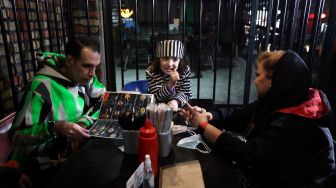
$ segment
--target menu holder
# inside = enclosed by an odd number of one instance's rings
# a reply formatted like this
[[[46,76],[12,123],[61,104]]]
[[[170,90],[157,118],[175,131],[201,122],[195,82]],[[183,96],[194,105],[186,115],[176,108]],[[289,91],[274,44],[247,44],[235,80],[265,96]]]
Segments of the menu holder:
[[[185,162],[181,163],[177,163],[169,166],[161,167],[160,172],[160,188],[168,187],[173,188],[204,188],[205,186],[204,184],[202,172],[200,164],[198,160],[194,160],[194,161]]]
[[[154,102],[154,95],[150,94],[145,94],[137,92],[123,91],[121,92],[106,92],[104,95],[102,103],[101,102],[100,113],[98,119],[89,130],[89,134],[94,137],[98,137],[119,139],[123,139],[123,131],[118,123],[118,119],[120,115],[125,114],[130,114],[134,117],[145,115],[147,105]]]

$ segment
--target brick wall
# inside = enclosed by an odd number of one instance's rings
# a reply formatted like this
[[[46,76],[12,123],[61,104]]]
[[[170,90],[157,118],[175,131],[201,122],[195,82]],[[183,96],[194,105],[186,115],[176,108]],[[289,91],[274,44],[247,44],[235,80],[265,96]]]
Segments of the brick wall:
[[[86,0],[80,0],[82,1],[76,0],[78,1],[72,1],[72,10],[73,8],[72,14],[74,27],[73,27],[75,36],[76,35],[86,35],[91,37],[94,38],[99,41],[103,41],[102,34],[102,27],[100,27],[100,23],[102,23],[102,19],[100,15],[101,12],[99,4],[102,1],[96,0],[90,0],[88,1],[88,5],[86,4]],[[105,73],[101,70],[104,70],[100,68],[105,65],[103,61],[104,61],[104,58],[100,58],[102,59],[101,67],[100,67],[96,70],[96,74],[99,79],[104,83],[105,83]],[[103,45],[101,42],[101,57],[104,57],[104,54]],[[88,16],[87,13],[87,9],[88,11]]]
[[[87,9],[86,0],[81,0],[83,1],[72,1],[72,7],[73,11],[72,14],[74,27],[74,31],[75,35],[88,35],[94,38],[99,39],[100,39],[101,34],[100,32],[101,30],[99,26],[100,19],[99,14],[99,7],[98,5],[99,1],[97,0],[89,0],[88,3],[88,14],[89,22],[87,19]]]

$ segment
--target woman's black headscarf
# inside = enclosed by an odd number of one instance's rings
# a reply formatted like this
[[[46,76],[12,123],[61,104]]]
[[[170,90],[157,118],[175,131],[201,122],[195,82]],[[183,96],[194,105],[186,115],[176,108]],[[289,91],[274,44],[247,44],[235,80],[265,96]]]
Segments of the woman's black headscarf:
[[[259,106],[255,116],[256,120],[257,119],[269,112],[275,111],[279,109],[298,105],[307,100],[310,83],[310,75],[309,70],[307,66],[304,61],[300,58],[298,54],[288,49],[278,61],[275,66],[273,71],[272,80],[272,85],[270,89],[265,96],[258,100]]]

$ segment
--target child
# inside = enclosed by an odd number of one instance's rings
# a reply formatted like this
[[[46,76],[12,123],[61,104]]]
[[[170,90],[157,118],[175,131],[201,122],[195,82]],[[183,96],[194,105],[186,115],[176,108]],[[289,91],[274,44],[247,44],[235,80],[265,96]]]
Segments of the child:
[[[183,107],[186,101],[188,101],[192,96],[190,77],[191,73],[190,68],[183,59],[184,47],[181,41],[177,40],[165,40],[157,43],[156,52],[156,60],[150,65],[146,71],[146,77],[148,82],[149,88],[149,93],[154,94],[157,103],[167,103],[175,112],[179,107]]]

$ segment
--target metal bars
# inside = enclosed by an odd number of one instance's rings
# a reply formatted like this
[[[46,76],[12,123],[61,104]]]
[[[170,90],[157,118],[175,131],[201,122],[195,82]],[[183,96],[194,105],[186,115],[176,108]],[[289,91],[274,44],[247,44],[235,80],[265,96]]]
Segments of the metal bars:
[[[7,67],[9,76],[10,86],[12,94],[13,101],[15,110],[17,110],[18,104],[18,94],[17,90],[15,86],[13,68],[12,70],[12,65],[11,61],[10,54],[9,42],[7,37],[8,33],[7,34],[6,29],[3,16],[1,6],[0,8],[1,12],[0,17],[0,22],[2,38],[5,52],[6,62]]]
[[[119,11],[119,29],[120,45],[120,64],[121,78],[122,86],[124,86],[124,63],[125,63],[123,58],[123,54],[124,38],[126,36],[123,36],[122,24],[121,15],[121,11]],[[121,0],[118,0],[119,6],[119,10],[123,9],[122,8],[121,4]],[[127,43],[126,45],[128,45]]]
[[[192,44],[194,66],[197,77],[192,80],[196,83],[192,91],[197,91],[196,99],[204,96],[204,90],[209,90],[208,85],[203,85],[205,78],[204,72],[210,72],[213,79],[208,97],[225,104],[233,104],[235,90],[238,86],[235,81],[237,73],[236,64],[237,56],[245,61],[245,72],[243,71],[243,104],[247,104],[250,102],[253,65],[257,54],[262,50],[292,49],[298,52],[308,63],[310,70],[316,70],[320,67],[319,57],[329,60],[333,49],[332,45],[329,41],[334,39],[334,20],[328,14],[330,22],[322,22],[328,25],[326,34],[320,32],[324,4],[328,5],[327,9],[331,10],[335,3],[330,0],[315,0],[312,7],[311,0],[299,0],[295,1],[281,0],[210,0],[204,1],[178,0],[128,0],[130,8],[134,9],[133,20],[134,18],[135,51],[136,79],[139,80],[139,65],[138,50],[143,32],[150,36],[151,41],[148,45],[151,53],[147,55],[154,59],[155,39],[158,32],[165,33],[168,39],[171,34],[169,28],[172,18],[178,18],[182,21],[179,32],[182,36],[182,41],[187,45]],[[37,49],[35,43],[40,43],[40,50],[56,50],[61,51],[61,44],[66,42],[65,37],[66,29],[68,36],[75,36],[71,1],[59,0],[34,0],[30,1],[24,0],[25,6],[25,13],[28,33],[30,53],[32,58],[32,65],[35,66],[35,53]],[[102,7],[104,14],[104,40],[105,44],[107,85],[109,90],[116,90],[116,71],[114,50],[121,54],[125,53],[123,48],[113,50],[114,43],[123,37],[122,22],[119,12],[119,24],[113,25],[111,12],[113,3],[119,3],[119,10],[125,1],[117,0],[109,1],[105,0]],[[214,22],[213,27],[215,41],[211,49],[207,51],[213,59],[214,65],[212,70],[204,65],[209,54],[204,54],[205,49],[209,48],[207,44],[206,24],[205,19],[207,15],[213,13]],[[83,4],[82,8],[86,14],[87,26],[84,32],[91,36],[90,27],[90,16],[89,1],[86,0]],[[29,79],[24,77],[27,73],[26,58],[22,54],[26,49],[19,49],[24,83]],[[320,86],[329,87],[322,82],[324,77],[333,69],[331,65],[319,74]],[[120,57],[121,85],[124,86],[124,60],[122,54]],[[28,28],[32,25],[31,6],[36,4],[36,22],[33,28]],[[16,19],[16,35],[19,43],[23,40],[18,21]],[[13,77],[11,83],[12,91],[17,91],[14,84],[15,80],[11,71],[8,75]],[[6,37],[8,43],[8,31],[2,29],[2,33]],[[229,63],[225,71],[221,71],[224,63]],[[63,17],[66,14],[68,24],[66,28]],[[8,61],[12,67],[8,67],[8,71],[13,68],[10,55]],[[11,45],[7,44],[7,53],[11,53]],[[314,19],[309,19],[309,13],[314,13]],[[243,28],[239,26],[239,19],[243,20]],[[224,89],[218,85],[223,82],[226,84]],[[61,13],[60,21],[58,19],[59,5]],[[50,21],[54,16],[55,27],[52,26],[52,20]],[[40,38],[34,37],[37,30]],[[244,36],[238,35],[244,29]],[[225,44],[225,34],[229,39]],[[138,4],[142,7],[139,11]],[[121,40],[120,45],[124,45]],[[38,68],[33,67],[34,71]],[[225,91],[221,93],[217,91]]]
[[[20,33],[21,32],[19,26],[18,19],[16,16],[14,19],[15,21],[15,25],[17,38],[18,48],[19,48],[20,64],[22,69],[23,75],[22,73],[24,83],[27,84],[27,74],[24,74],[28,71],[26,71],[26,67],[25,65],[26,61],[24,59],[24,53],[22,47],[22,41]],[[16,5],[14,0],[12,2],[12,8],[14,15],[17,15]],[[15,51],[14,54],[13,52],[15,60]],[[13,40],[12,42],[14,42]]]
[[[29,13],[27,3],[28,5],[27,0],[24,0],[25,13],[26,21],[28,32],[29,43],[31,55],[32,65],[34,71],[38,70],[37,69],[36,64],[36,60],[34,50],[34,48],[32,34],[33,34],[32,31],[30,24],[31,23],[29,17]],[[22,73],[25,74],[26,74],[26,72]]]
[[[43,52],[45,49],[44,41],[45,41],[44,35],[42,31],[41,24],[40,15],[39,0],[35,0],[36,6],[35,12],[37,16],[36,15],[37,21],[38,26],[39,38],[41,49]]]
[[[253,20],[256,20],[257,15],[257,11],[258,7],[257,7],[259,0],[252,0],[251,7],[251,18],[249,35],[249,39],[247,59],[245,78],[244,90],[243,105],[247,105],[249,103],[250,93],[251,79],[252,73],[252,69],[254,58],[255,37],[256,35],[256,22]]]
[[[57,45],[59,54],[61,52],[61,48],[59,39],[60,39],[59,35],[59,31],[57,19],[57,13],[55,4],[55,0],[52,0],[53,12],[54,22],[55,26],[56,40]]]

